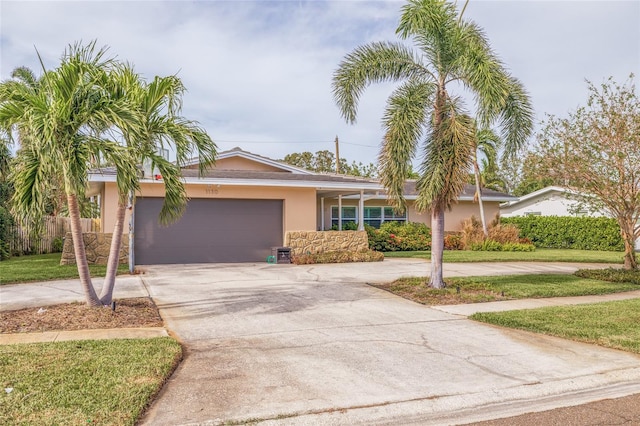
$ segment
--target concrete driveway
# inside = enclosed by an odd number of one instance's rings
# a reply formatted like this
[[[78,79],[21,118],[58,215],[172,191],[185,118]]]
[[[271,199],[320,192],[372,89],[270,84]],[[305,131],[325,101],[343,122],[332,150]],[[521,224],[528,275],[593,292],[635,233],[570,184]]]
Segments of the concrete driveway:
[[[416,304],[364,284],[385,281],[404,275],[427,275],[429,265],[423,260],[391,259],[381,263],[332,265],[174,265],[150,267],[142,280],[159,307],[169,329],[186,345],[186,357],[141,423],[150,425],[219,424],[226,422],[276,424],[460,424],[621,396],[640,392],[640,358],[632,354],[554,338],[496,328],[469,321],[465,317]],[[447,275],[483,275],[501,273],[570,272],[578,266],[567,264],[495,264],[445,265]]]

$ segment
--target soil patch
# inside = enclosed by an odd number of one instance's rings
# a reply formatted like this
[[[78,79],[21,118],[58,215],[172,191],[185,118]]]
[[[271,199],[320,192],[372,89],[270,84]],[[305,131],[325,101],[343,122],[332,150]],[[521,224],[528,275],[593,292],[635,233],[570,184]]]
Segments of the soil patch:
[[[108,307],[100,307],[92,308],[83,303],[75,303],[47,306],[40,308],[30,308],[18,310],[0,312],[0,333],[18,333],[71,330],[117,328],[156,327],[163,327],[163,322],[156,306],[150,298],[131,298],[127,299],[116,300],[116,307],[115,311]]]

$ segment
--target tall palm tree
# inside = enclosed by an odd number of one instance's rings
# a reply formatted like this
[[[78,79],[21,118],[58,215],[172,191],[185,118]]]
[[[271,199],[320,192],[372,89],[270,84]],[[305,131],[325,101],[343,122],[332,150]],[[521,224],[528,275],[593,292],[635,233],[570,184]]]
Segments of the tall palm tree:
[[[177,76],[156,77],[149,84],[129,66],[124,66],[116,72],[113,82],[112,92],[115,97],[125,98],[138,109],[140,121],[133,131],[128,127],[120,128],[121,133],[129,151],[139,164],[150,161],[152,168],[157,168],[162,177],[165,188],[164,203],[160,213],[160,221],[166,225],[178,219],[183,213],[186,207],[187,197],[180,173],[180,168],[197,153],[199,163],[199,170],[201,174],[215,160],[216,146],[204,130],[195,122],[187,120],[180,115],[184,86]],[[115,224],[112,237],[105,281],[100,294],[101,303],[105,305],[111,304],[119,260],[126,210],[130,194],[124,190],[120,190]],[[171,146],[176,154],[176,162],[172,163],[158,153],[162,150]]]
[[[78,44],[71,46],[65,51],[60,65],[54,71],[46,71],[39,80],[37,90],[27,83],[16,79],[0,83],[0,126],[7,131],[28,134],[28,143],[21,146],[16,157],[16,165],[12,177],[14,185],[13,207],[20,220],[36,224],[43,215],[46,200],[41,189],[47,187],[47,182],[61,175],[68,206],[73,243],[78,270],[87,303],[93,307],[100,304],[89,273],[81,227],[78,200],[84,197],[90,167],[99,158],[107,159],[115,166],[120,190],[127,192],[138,188],[136,163],[127,150],[116,142],[105,138],[104,133],[113,125],[125,127],[139,122],[136,109],[131,107],[127,100],[112,97],[106,88],[110,79],[109,74],[116,64],[113,60],[105,57],[106,49],[95,50],[95,41],[85,46]]]
[[[474,198],[479,204],[480,215],[484,236],[488,237],[488,230],[485,215],[482,197],[482,188],[485,186],[481,175],[480,166],[478,159],[478,152],[483,153],[486,165],[491,166],[497,161],[497,153],[501,143],[499,136],[492,129],[482,129],[475,132],[474,145],[472,152],[472,159],[474,171],[474,177],[476,189]]]
[[[454,4],[437,0],[410,0],[403,7],[397,33],[402,40],[412,40],[417,48],[416,52],[402,43],[378,42],[358,47],[343,59],[333,77],[333,96],[345,120],[353,124],[356,120],[358,101],[363,91],[374,82],[400,82],[388,99],[382,122],[385,132],[379,157],[379,170],[382,182],[396,207],[400,209],[407,208],[403,190],[412,160],[420,149],[423,158],[416,185],[418,193],[416,204],[417,209],[431,211],[432,235],[432,266],[429,286],[443,288],[442,257],[444,245],[444,212],[455,202],[466,180],[474,148],[474,124],[460,97],[449,94],[453,85],[467,91],[475,99],[475,114],[482,128],[497,123],[501,129],[507,153],[514,153],[528,138],[532,129],[532,112],[528,96],[519,81],[510,75],[491,48],[481,28],[459,15]]]

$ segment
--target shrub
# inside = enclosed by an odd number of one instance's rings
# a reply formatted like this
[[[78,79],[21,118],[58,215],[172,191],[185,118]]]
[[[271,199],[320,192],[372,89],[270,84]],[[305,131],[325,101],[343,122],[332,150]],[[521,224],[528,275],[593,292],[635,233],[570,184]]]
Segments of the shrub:
[[[462,241],[462,235],[457,233],[453,233],[449,234],[446,234],[444,238],[444,250],[462,250],[464,247]]]
[[[488,237],[485,237],[481,222],[474,216],[472,216],[463,222],[461,242],[463,248],[472,250],[505,251],[517,251],[515,250],[504,250],[502,249],[505,244],[527,244],[520,241],[519,232],[518,228],[511,224],[501,224],[498,215],[487,227]],[[498,243],[501,249],[493,249],[498,246],[492,243]],[[530,251],[528,250],[516,250],[519,251]],[[479,247],[486,247],[485,249]]]
[[[54,253],[58,253],[63,251],[64,242],[62,238],[61,237],[57,237],[53,239],[52,244],[52,252]]]
[[[531,244],[514,243],[510,242],[502,243],[491,239],[487,239],[481,242],[472,243],[470,247],[471,251],[490,251],[513,252],[527,252],[535,250],[535,246]]]
[[[0,260],[4,260],[9,258],[10,254],[9,239],[12,238],[11,228],[14,224],[14,220],[8,210],[2,206],[0,206]]]
[[[407,223],[391,222],[392,221],[383,223],[379,230],[365,224],[365,229],[368,235],[370,249],[383,252],[390,251],[406,251],[429,250],[431,245],[430,229],[424,224],[411,222]]]
[[[355,262],[367,262],[384,261],[384,253],[371,250],[356,251],[358,252],[346,251],[337,251],[314,254],[307,254],[292,256],[292,263],[299,265],[306,264],[344,263]]]
[[[502,218],[501,223],[506,224],[513,224],[519,228],[519,237],[529,239],[536,247],[551,248],[565,248],[589,250],[618,251],[624,251],[624,245],[620,232],[620,228],[615,219],[600,217],[537,216],[516,217]]]
[[[582,269],[575,272],[574,275],[584,278],[597,279],[597,280],[620,283],[621,282],[626,282],[640,285],[640,271],[636,270],[627,270],[616,268],[606,268],[604,269]]]
[[[356,230],[358,229],[358,225],[357,223],[352,221],[347,221],[349,222],[343,222],[342,225],[342,230]],[[338,226],[337,224],[333,224],[331,228],[331,230],[338,230]]]

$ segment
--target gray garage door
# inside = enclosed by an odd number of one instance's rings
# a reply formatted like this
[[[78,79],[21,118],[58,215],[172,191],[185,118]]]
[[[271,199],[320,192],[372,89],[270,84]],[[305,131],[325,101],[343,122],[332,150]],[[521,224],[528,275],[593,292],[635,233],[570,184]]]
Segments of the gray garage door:
[[[186,212],[178,222],[167,227],[159,226],[158,217],[162,204],[162,198],[137,198],[135,208],[135,264],[142,264],[255,262],[260,261],[264,262],[271,253],[271,248],[282,245],[283,235],[283,200],[192,199],[188,203]]]

